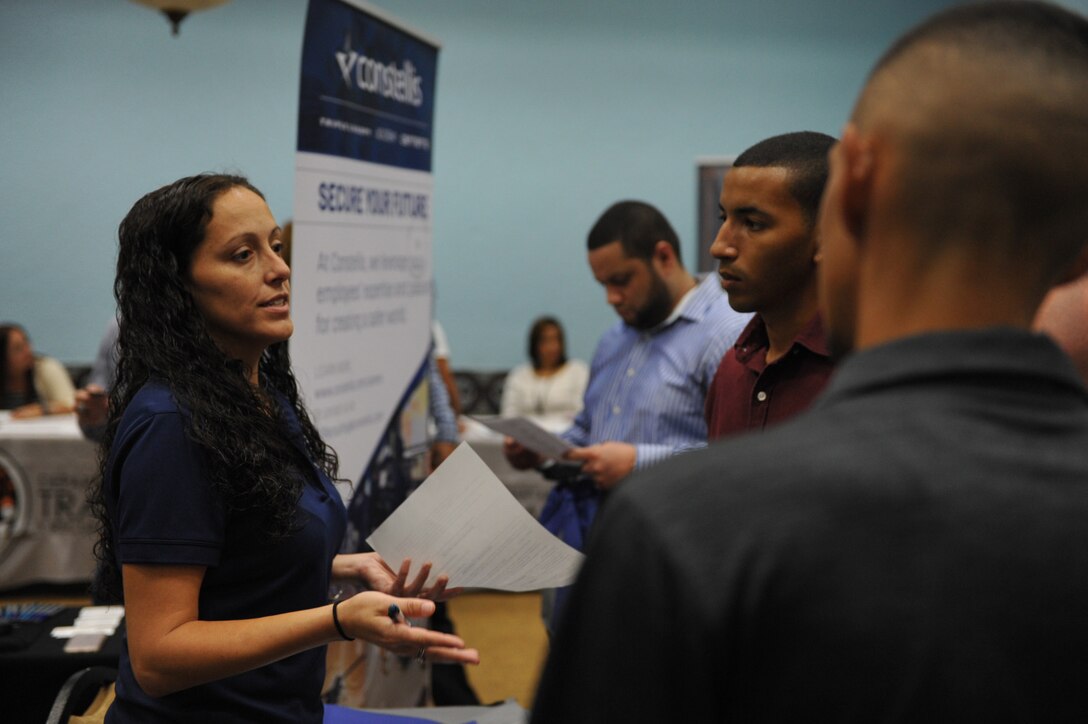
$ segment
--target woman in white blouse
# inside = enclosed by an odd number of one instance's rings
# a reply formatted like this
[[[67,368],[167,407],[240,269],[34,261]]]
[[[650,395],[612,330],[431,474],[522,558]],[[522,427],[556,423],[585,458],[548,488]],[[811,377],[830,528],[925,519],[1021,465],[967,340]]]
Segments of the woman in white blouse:
[[[552,317],[541,317],[534,322],[530,330],[528,348],[532,364],[519,365],[508,374],[504,384],[501,406],[501,416],[508,417],[529,415],[573,417],[582,407],[583,396],[588,379],[588,366],[580,360],[567,360],[563,330],[558,320]]]
[[[69,374],[61,363],[50,357],[35,354],[26,330],[19,325],[11,323],[0,324],[0,410],[12,410],[12,418],[27,418],[45,415],[70,413],[74,410],[75,389]]]

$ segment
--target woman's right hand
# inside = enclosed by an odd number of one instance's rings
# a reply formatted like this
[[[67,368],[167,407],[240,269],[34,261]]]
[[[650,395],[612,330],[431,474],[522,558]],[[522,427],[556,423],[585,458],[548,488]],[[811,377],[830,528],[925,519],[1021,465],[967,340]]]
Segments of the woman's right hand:
[[[368,590],[342,601],[337,608],[337,616],[341,625],[349,636],[361,638],[407,658],[422,658],[437,663],[479,664],[478,650],[465,648],[464,641],[456,636],[413,626],[407,620],[411,618],[426,618],[432,615],[435,609],[434,601],[414,598],[399,598]],[[395,621],[390,615],[390,604],[396,604],[403,615]]]

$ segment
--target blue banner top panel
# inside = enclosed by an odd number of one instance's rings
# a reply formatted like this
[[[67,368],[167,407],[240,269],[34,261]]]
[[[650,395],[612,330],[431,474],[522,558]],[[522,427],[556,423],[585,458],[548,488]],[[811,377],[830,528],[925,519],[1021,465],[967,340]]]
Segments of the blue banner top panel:
[[[424,171],[431,171],[434,106],[437,66],[437,48],[376,17],[339,0],[309,0],[302,60],[298,150]]]

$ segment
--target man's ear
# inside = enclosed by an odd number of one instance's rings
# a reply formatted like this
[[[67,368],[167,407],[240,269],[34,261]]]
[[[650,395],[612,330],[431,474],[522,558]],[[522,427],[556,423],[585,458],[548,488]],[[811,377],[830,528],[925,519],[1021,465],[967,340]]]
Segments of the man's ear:
[[[846,232],[858,243],[863,241],[867,236],[876,164],[872,142],[862,136],[853,123],[848,123],[844,130],[842,139],[839,143],[839,162],[843,165],[842,172],[838,174],[838,181],[841,185],[838,195],[841,200],[839,209]]]
[[[658,240],[655,244],[653,249],[652,260],[657,262],[661,267],[666,269],[677,263],[676,253],[671,244],[664,240]]]

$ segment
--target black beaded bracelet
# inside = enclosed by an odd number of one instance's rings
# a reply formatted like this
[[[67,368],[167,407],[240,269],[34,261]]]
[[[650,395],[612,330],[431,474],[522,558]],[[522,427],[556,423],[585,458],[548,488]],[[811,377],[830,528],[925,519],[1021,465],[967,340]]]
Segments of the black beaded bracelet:
[[[338,618],[337,610],[340,600],[336,600],[333,604],[332,611],[332,616],[335,628],[342,638],[347,641],[354,641],[354,637],[349,637],[345,632]]]

